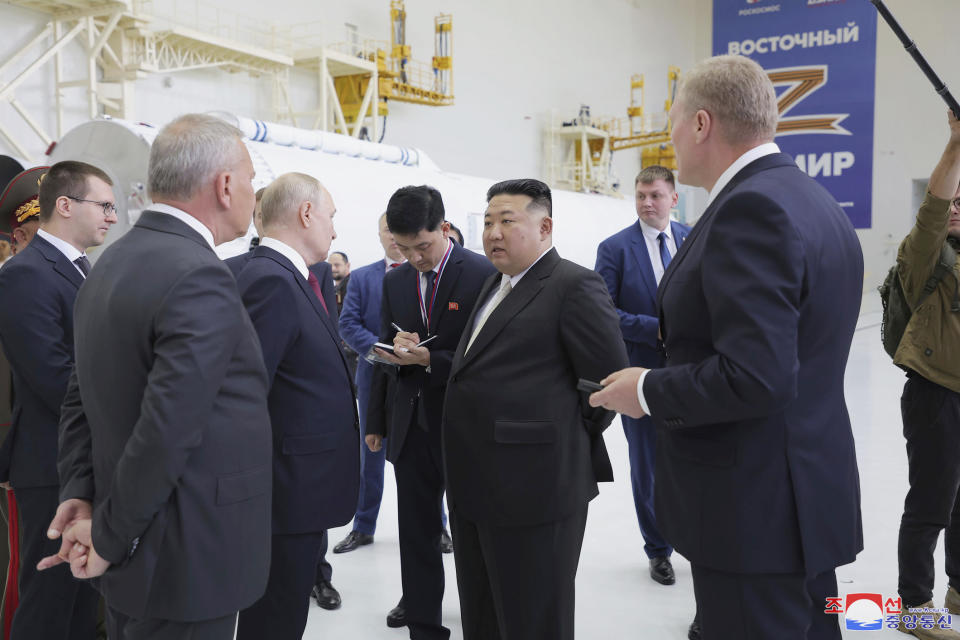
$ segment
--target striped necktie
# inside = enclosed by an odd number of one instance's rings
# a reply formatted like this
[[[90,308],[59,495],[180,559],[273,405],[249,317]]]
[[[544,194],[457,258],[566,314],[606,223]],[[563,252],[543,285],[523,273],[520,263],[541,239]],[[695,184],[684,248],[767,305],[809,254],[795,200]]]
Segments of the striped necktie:
[[[91,264],[89,260],[86,255],[82,255],[75,260],[74,259],[74,264],[79,268],[85,278],[87,277],[91,269]]]

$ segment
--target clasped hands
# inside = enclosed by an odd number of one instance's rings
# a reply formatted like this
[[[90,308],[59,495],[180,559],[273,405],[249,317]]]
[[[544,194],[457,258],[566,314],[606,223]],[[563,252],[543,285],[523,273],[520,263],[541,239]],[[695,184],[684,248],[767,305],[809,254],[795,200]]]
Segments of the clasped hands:
[[[424,346],[416,346],[421,342],[418,333],[398,331],[393,340],[394,350],[392,354],[379,348],[375,349],[376,353],[384,359],[398,366],[413,365],[418,365],[426,367],[430,366],[430,350]]]
[[[591,407],[602,407],[630,417],[639,419],[646,415],[640,404],[638,396],[638,382],[641,374],[648,369],[637,367],[620,370],[611,374],[599,382],[605,388],[590,395],[589,402]]]
[[[52,541],[60,537],[62,541],[59,553],[43,558],[37,565],[37,570],[45,570],[65,562],[69,563],[72,574],[79,579],[88,579],[102,575],[110,567],[110,562],[99,556],[94,548],[92,538],[92,506],[90,502],[76,498],[67,500],[60,504],[46,534]]]

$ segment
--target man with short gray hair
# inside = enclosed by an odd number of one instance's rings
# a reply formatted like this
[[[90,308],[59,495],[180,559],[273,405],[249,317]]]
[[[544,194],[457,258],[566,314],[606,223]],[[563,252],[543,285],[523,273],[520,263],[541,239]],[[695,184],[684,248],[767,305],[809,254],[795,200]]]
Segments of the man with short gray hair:
[[[253,167],[239,130],[211,116],[192,114],[175,119],[158,133],[151,150],[148,186],[152,204],[130,231],[103,252],[78,294],[75,307],[76,361],[61,414],[59,448],[60,504],[48,535],[64,538],[60,553],[42,560],[42,567],[69,560],[75,578],[99,578],[99,589],[106,600],[108,633],[113,640],[232,639],[237,612],[263,595],[270,559],[271,444],[267,397],[268,383],[256,333],[244,309],[231,272],[215,255],[213,246],[244,235],[254,206]]]
[[[270,385],[268,402],[273,435],[273,496],[271,562],[267,591],[261,599],[240,613],[237,640],[300,640],[306,624],[310,596],[316,573],[316,560],[326,545],[326,529],[349,523],[357,503],[359,479],[359,431],[356,402],[347,361],[340,344],[334,308],[328,307],[317,278],[307,266],[325,261],[335,235],[333,224],[335,205],[330,195],[315,178],[301,173],[285,173],[266,188],[261,202],[264,237],[250,256],[230,258],[230,267],[238,270],[237,283],[244,304],[258,334]]]
[[[773,87],[760,65],[742,56],[718,56],[699,63],[685,78],[671,113],[680,182],[709,190],[708,207],[665,272],[658,293],[659,325],[666,354],[665,367],[624,369],[600,381],[605,387],[591,396],[591,403],[635,417],[650,415],[659,432],[655,487],[658,524],[669,542],[691,562],[703,639],[774,638],[781,640],[840,640],[837,616],[825,614],[826,597],[837,597],[836,567],[853,561],[862,547],[859,484],[853,437],[844,397],[844,371],[859,311],[863,281],[863,261],[859,242],[847,216],[826,190],[807,176],[774,143],[778,109]]]

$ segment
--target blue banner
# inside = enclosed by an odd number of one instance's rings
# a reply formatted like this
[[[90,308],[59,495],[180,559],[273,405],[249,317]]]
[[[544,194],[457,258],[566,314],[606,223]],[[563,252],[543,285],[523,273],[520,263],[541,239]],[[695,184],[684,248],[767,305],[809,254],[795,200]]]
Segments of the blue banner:
[[[828,190],[845,210],[856,228],[871,227],[877,11],[868,0],[714,0],[713,54],[739,54],[755,59],[767,72],[776,88],[781,116],[776,140],[782,151],[793,156],[799,166]]]

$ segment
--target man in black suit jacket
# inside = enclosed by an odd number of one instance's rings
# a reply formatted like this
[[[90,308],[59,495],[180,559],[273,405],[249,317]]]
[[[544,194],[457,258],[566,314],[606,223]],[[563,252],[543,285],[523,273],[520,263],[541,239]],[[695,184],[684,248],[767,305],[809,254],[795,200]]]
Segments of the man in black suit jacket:
[[[271,436],[267,402],[268,382],[257,336],[240,299],[233,276],[213,251],[214,244],[242,236],[254,204],[253,167],[238,129],[208,115],[180,116],[159,132],[151,148],[148,182],[153,203],[128,233],[110,246],[100,257],[77,297],[75,312],[76,362],[61,415],[58,465],[62,503],[50,528],[64,533],[60,556],[45,559],[44,567],[67,557],[75,577],[99,577],[99,587],[106,600],[110,638],[126,640],[181,638],[232,639],[237,612],[263,595],[270,560]]]
[[[74,301],[91,265],[85,253],[88,248],[102,244],[111,225],[117,221],[111,180],[102,170],[84,163],[65,161],[25,178],[36,190],[38,178],[43,177],[38,196],[40,227],[31,243],[0,270],[0,299],[16,302],[0,306],[0,340],[11,364],[15,394],[12,429],[4,448],[10,451],[9,480],[14,490],[22,525],[19,584],[20,599],[10,630],[13,638],[88,639],[94,637],[98,595],[91,587],[75,580],[66,566],[41,574],[36,567],[42,558],[57,551],[59,544],[47,538],[47,529],[58,507],[57,440],[60,411],[74,359]]]
[[[320,607],[330,610],[338,609],[342,603],[341,594],[332,584],[332,566],[327,559],[328,539],[327,533],[323,532],[317,564],[317,576],[312,595]],[[331,265],[324,260],[310,265],[308,269],[318,280],[326,308],[330,310],[336,327],[338,318],[337,311],[337,295]],[[224,261],[236,278],[252,257],[263,235],[261,199],[267,188],[261,188],[256,193],[256,205],[253,220],[258,235],[252,239],[250,249],[244,253]]]
[[[711,202],[663,276],[658,293],[659,318],[667,359],[664,369],[628,369],[609,376],[590,401],[635,416],[650,414],[659,431],[656,473],[656,510],[665,536],[691,563],[704,638],[840,639],[837,616],[824,613],[825,598],[837,596],[835,567],[853,561],[862,546],[858,475],[852,431],[844,399],[844,372],[859,310],[863,281],[863,261],[858,239],[846,215],[825,189],[808,177],[773,142],[778,119],[777,98],[766,74],[757,63],[740,56],[719,56],[700,63],[687,75],[671,114],[681,182],[709,189]]]
[[[313,177],[293,172],[279,177],[268,187],[261,202],[265,235],[237,277],[240,294],[258,333],[271,386],[268,400],[273,434],[273,527],[270,577],[264,597],[240,614],[237,640],[268,638],[299,640],[306,625],[309,599],[315,576],[315,566],[305,559],[318,557],[327,528],[344,525],[353,517],[359,482],[359,428],[350,373],[331,311],[323,298],[320,283],[306,265],[323,261],[335,236],[332,219],[335,209],[330,195]]]
[[[365,440],[372,450],[380,450],[383,436],[388,435],[386,457],[393,463],[397,485],[403,602],[407,624],[412,640],[449,638],[449,630],[441,624],[441,607],[444,588],[444,575],[440,545],[442,532],[441,509],[444,484],[440,428],[444,397],[454,351],[484,280],[494,269],[487,260],[451,242],[440,192],[428,186],[400,188],[389,200],[386,213],[388,227],[407,262],[385,275],[381,308],[380,342],[394,345],[394,355],[378,349],[379,356],[398,366],[393,373],[395,384],[384,434],[368,428]],[[416,346],[429,337],[436,337],[426,346]]]
[[[10,601],[15,593],[18,576],[16,571],[19,566],[19,528],[11,530],[8,526],[12,514],[15,522],[20,520],[9,478],[12,449],[12,439],[7,437],[12,427],[12,416],[15,396],[10,364],[0,346],[0,438],[4,442],[0,446],[0,547],[0,583],[9,587],[0,603]],[[39,179],[49,167],[39,166],[24,171],[19,163],[6,156],[0,156],[0,233],[8,233],[12,241],[12,251],[24,250],[39,228],[39,204],[38,199]],[[8,625],[14,612],[5,607],[0,613],[0,625]],[[15,571],[8,574],[7,569],[12,566]],[[15,307],[16,301],[9,306]],[[1,268],[7,263],[0,263]]]
[[[551,194],[546,184],[536,180],[510,180],[490,187],[483,234],[484,251],[499,272],[488,278],[454,355],[444,411],[444,449],[464,639],[568,640],[574,637],[574,584],[590,500],[598,494],[597,482],[614,479],[601,435],[614,413],[587,406],[586,395],[577,390],[578,379],[598,380],[608,368],[626,365],[627,357],[616,311],[600,275],[561,258],[552,246]]]
[[[328,261],[330,265],[336,293],[336,303],[338,317],[342,310],[351,275],[351,267],[346,254],[341,251],[331,253]],[[343,340],[341,346],[347,358],[351,373],[351,379],[355,380],[358,364],[358,354]]]

